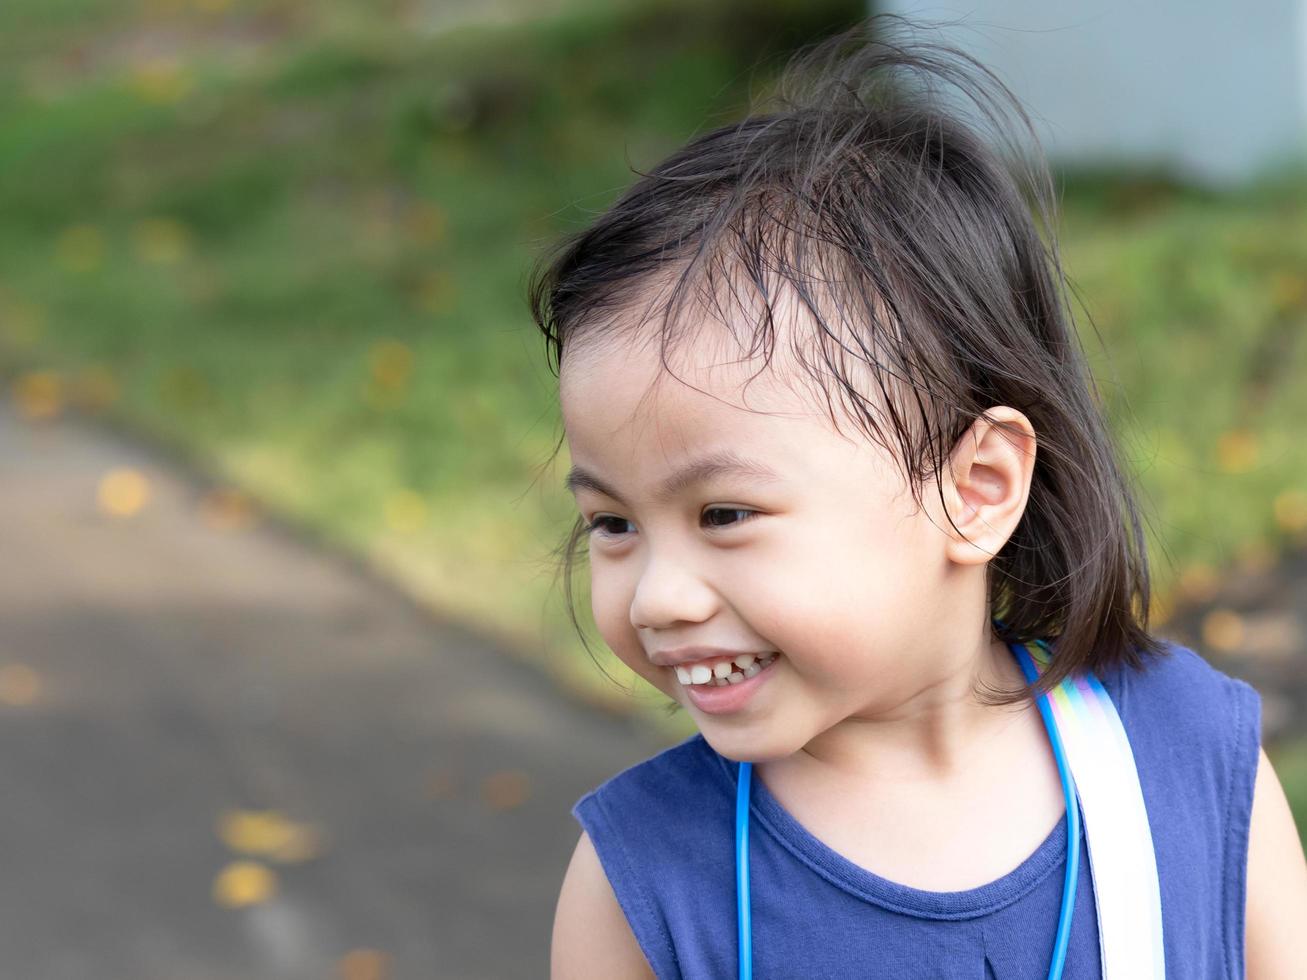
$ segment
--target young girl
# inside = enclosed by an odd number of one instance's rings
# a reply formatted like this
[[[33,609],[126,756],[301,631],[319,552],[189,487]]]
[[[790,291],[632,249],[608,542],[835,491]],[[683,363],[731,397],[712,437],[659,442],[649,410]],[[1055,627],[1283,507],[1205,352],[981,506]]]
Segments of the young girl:
[[[587,541],[593,614],[603,639],[629,668],[689,713],[700,734],[606,782],[574,807],[583,832],[559,894],[552,957],[554,978],[1112,977],[1126,978],[1303,977],[1296,935],[1307,922],[1307,865],[1281,786],[1260,747],[1260,701],[1253,689],[1147,632],[1149,589],[1143,533],[1075,336],[1055,249],[1043,243],[1031,209],[1051,228],[1047,175],[991,145],[1025,117],[993,76],[957,51],[871,39],[875,21],[818,46],[789,68],[778,108],[698,137],[652,170],[536,273],[531,302],[556,364],[579,521],[566,544],[567,566]]]

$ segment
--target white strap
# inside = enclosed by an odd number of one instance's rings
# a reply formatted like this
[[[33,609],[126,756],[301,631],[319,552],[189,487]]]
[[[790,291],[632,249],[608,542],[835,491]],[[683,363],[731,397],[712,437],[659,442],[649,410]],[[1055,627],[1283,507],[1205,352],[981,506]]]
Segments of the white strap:
[[[1066,680],[1050,693],[1049,700],[1077,790],[1084,819],[1099,930],[1102,971],[1105,980],[1165,980],[1161,903],[1153,840],[1132,750],[1114,703],[1097,678],[1088,672]]]

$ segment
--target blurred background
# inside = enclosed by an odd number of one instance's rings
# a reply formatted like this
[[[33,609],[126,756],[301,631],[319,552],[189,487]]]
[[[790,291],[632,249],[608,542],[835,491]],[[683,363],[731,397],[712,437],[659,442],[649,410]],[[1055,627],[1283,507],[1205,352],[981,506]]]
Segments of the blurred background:
[[[545,975],[553,901],[578,831],[567,810],[585,790],[687,732],[647,694],[605,679],[573,636],[549,555],[572,519],[552,376],[524,300],[528,266],[549,244],[605,207],[631,179],[694,134],[737,118],[795,47],[851,25],[869,12],[863,2],[800,0],[372,0],[9,0],[0,7],[0,535],[0,837],[6,857],[0,916],[5,975],[29,978],[479,978]],[[990,62],[1032,107],[1057,167],[1064,260],[1087,311],[1081,327],[1111,420],[1149,516],[1156,627],[1263,693],[1264,737],[1303,828],[1307,828],[1307,216],[1307,3],[1169,5],[1182,15],[981,2],[954,38]],[[949,17],[941,5],[884,3],[881,10]]]

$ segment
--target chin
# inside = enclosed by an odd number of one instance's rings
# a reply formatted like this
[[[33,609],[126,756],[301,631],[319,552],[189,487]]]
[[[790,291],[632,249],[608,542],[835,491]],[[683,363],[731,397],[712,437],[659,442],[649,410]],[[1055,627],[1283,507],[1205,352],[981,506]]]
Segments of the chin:
[[[744,731],[733,732],[710,729],[700,729],[706,741],[720,756],[732,762],[766,763],[789,757],[799,750],[800,745],[791,745],[787,742],[763,740]]]

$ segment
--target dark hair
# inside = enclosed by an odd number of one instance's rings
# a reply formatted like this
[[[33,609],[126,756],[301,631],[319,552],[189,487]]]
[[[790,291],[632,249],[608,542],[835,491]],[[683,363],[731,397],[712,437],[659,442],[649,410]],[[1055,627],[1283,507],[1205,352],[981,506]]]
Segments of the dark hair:
[[[556,374],[568,349],[612,339],[621,319],[637,330],[648,317],[626,318],[654,285],[670,284],[662,299],[662,364],[690,289],[725,322],[721,285],[739,300],[740,284],[763,306],[748,350],[771,359],[776,337],[772,314],[779,284],[792,291],[817,326],[794,353],[823,393],[838,428],[832,395],[866,435],[893,452],[919,507],[923,480],[933,475],[942,499],[942,468],[957,440],[989,406],[1008,405],[1028,416],[1038,447],[1026,509],[1010,538],[986,567],[993,635],[1006,641],[1049,640],[1056,654],[1037,685],[986,697],[992,705],[1010,705],[1045,692],[1073,672],[1129,665],[1137,669],[1165,646],[1148,633],[1149,585],[1146,545],[1131,488],[1123,476],[1079,342],[1053,235],[1053,190],[1028,118],[1013,94],[989,70],[955,47],[895,37],[906,22],[882,15],[796,54],[781,79],[775,106],[695,138],[638,179],[605,213],[539,260],[531,278],[529,300]],[[579,518],[559,550],[568,609],[578,633],[571,578],[584,525]],[[870,365],[884,402],[864,398],[848,369]]]

